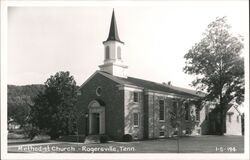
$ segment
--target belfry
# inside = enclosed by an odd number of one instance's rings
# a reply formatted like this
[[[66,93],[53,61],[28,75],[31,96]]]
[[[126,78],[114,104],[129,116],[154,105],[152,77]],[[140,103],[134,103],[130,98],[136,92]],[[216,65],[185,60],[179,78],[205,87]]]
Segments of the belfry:
[[[123,59],[123,55],[122,49],[124,44],[125,43],[121,41],[119,37],[118,32],[115,15],[114,10],[113,10],[110,27],[109,34],[107,40],[103,42],[104,46],[104,64],[99,66],[101,71],[108,73],[112,75],[125,78],[127,77],[126,70],[128,68],[124,63],[122,57]]]

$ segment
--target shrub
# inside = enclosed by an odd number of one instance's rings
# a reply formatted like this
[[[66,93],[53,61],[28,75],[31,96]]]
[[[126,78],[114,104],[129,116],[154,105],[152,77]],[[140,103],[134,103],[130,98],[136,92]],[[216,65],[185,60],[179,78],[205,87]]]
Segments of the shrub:
[[[130,134],[127,134],[123,135],[123,141],[126,142],[131,142],[133,139],[131,135]]]
[[[106,135],[101,135],[100,138],[100,143],[106,143],[108,140],[108,136]]]
[[[25,125],[23,128],[23,131],[22,131],[25,136],[26,137],[30,139],[31,140],[33,140],[35,137],[36,136],[39,134],[40,134],[40,130],[38,128],[31,126],[33,125],[27,124],[29,125]]]
[[[49,134],[51,140],[55,140],[55,139],[59,138],[60,134],[59,133],[51,132]]]

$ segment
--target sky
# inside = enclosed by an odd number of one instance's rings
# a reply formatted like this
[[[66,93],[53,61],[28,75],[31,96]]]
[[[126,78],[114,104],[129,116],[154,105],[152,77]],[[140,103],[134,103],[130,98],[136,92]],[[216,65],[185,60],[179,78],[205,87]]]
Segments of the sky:
[[[185,64],[184,56],[193,45],[199,42],[209,23],[213,21],[218,17],[227,16],[227,21],[232,27],[231,31],[235,35],[241,34],[244,38],[245,47],[243,51],[243,56],[249,55],[249,27],[248,0],[232,1],[168,1],[164,2],[160,1],[151,4],[136,2],[138,3],[121,4],[117,3],[106,5],[97,5],[72,7],[68,6],[60,7],[10,7],[8,10],[8,32],[7,73],[7,83],[17,85],[38,84],[42,84],[52,75],[59,71],[69,71],[74,77],[78,85],[80,85],[97,70],[99,70],[99,65],[103,64],[104,56],[104,47],[102,42],[106,40],[108,36],[112,11],[114,7],[120,40],[121,39],[125,44],[122,51],[124,61],[128,66],[128,76],[140,78],[161,83],[170,81],[175,86],[190,88],[190,84],[194,77],[186,74],[182,71]]]

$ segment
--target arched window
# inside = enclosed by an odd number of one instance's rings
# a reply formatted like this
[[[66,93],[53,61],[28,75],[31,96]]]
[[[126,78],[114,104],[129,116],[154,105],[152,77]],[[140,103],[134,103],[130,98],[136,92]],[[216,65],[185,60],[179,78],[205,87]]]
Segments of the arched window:
[[[106,46],[105,49],[105,58],[106,60],[110,58],[110,50],[109,46]]]
[[[120,59],[121,59],[121,47],[119,45],[117,48],[117,58]]]

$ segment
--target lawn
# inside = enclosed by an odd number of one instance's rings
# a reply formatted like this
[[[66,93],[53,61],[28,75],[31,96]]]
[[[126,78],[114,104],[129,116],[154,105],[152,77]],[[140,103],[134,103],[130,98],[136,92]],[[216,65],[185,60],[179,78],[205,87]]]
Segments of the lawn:
[[[108,153],[178,153],[177,140],[175,139],[157,139],[155,140],[151,140],[128,142],[111,142],[100,144],[87,144],[70,142],[50,141],[43,142],[37,143],[20,143],[22,144],[14,143],[8,143],[8,152],[31,152],[54,153]],[[182,153],[244,153],[244,136],[197,136],[195,137],[183,137],[179,139],[179,152]]]

